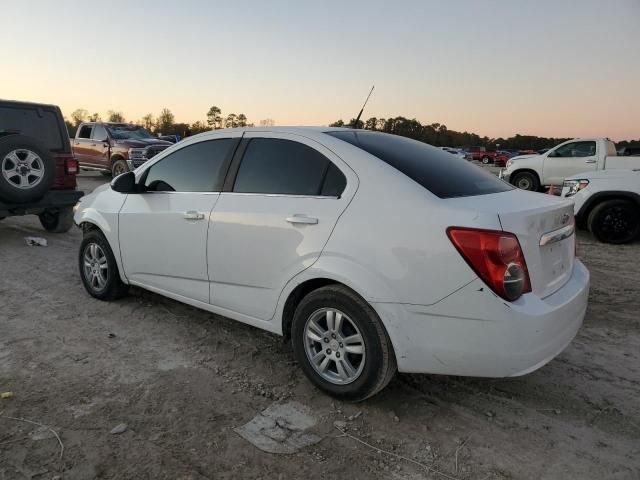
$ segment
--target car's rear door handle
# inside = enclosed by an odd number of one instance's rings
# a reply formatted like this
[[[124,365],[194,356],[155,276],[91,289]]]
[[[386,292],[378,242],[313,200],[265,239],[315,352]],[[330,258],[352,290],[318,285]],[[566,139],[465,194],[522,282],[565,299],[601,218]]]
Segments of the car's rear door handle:
[[[316,224],[318,223],[318,219],[301,214],[295,214],[286,218],[286,221],[293,224],[310,224],[308,225]]]
[[[195,211],[188,211],[184,213],[184,219],[189,220],[201,220],[205,218],[205,214]]]
[[[596,160],[594,159],[588,159],[590,160],[585,160],[585,163],[596,163]]]

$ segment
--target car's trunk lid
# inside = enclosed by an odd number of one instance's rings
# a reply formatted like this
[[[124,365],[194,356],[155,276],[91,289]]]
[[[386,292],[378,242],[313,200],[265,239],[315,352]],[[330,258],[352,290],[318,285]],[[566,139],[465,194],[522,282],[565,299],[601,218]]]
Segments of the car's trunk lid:
[[[550,195],[546,195],[515,189],[507,192],[446,200],[463,206],[465,202],[469,202],[469,208],[486,213],[497,213],[503,231],[515,234],[521,245],[529,273],[533,292],[543,298],[553,293],[563,286],[571,276],[575,255],[575,235],[573,231],[573,202]]]

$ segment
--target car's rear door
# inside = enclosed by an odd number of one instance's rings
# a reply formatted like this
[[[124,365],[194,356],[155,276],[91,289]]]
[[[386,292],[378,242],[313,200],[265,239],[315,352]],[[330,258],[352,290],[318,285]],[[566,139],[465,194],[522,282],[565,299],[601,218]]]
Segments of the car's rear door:
[[[219,197],[224,178],[241,133],[233,133],[185,142],[184,146],[157,160],[138,174],[139,183],[144,186],[144,192],[129,194],[119,214],[119,242],[125,274],[131,283],[186,298],[209,303],[209,279],[206,256],[207,236],[209,232],[212,210]]]
[[[357,187],[357,177],[341,159],[317,142],[302,136],[267,132],[247,132],[230,170],[230,176],[212,214],[212,227],[208,241],[208,261],[211,284],[211,300],[216,306],[261,320],[268,320],[273,316],[279,295],[286,284],[292,277],[312,265],[319,256],[340,216],[353,196]]]

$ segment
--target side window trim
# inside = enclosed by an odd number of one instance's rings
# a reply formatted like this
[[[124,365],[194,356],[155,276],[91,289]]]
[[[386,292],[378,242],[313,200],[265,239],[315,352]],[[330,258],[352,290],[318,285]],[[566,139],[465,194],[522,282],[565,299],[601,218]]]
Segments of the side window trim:
[[[241,143],[242,137],[220,137],[222,138],[208,139],[191,143],[173,151],[168,155],[162,158],[144,170],[138,180],[136,187],[139,188],[139,193],[148,194],[174,194],[178,193],[195,194],[218,194],[223,192],[224,182],[228,175],[231,164],[238,149],[239,144]],[[225,139],[230,139],[232,142],[231,147],[224,160],[221,168],[222,172],[221,179],[225,180],[219,181],[218,185],[215,185],[211,191],[196,192],[182,191],[161,191],[145,190],[144,187],[149,173],[153,166],[183,149],[196,144]]]
[[[320,184],[316,195],[287,194],[269,193],[233,192],[235,182],[246,150],[251,140],[260,138],[271,139],[280,139],[280,137],[273,137],[269,136],[264,137],[254,136],[247,138],[243,136],[242,140],[236,150],[226,175],[223,188],[220,193],[231,193],[235,195],[269,196],[276,197],[296,197],[326,199],[340,199],[342,195],[335,196],[321,195],[327,176],[330,166],[333,165],[344,175],[344,174],[338,165],[321,152],[318,152],[326,158],[328,162],[323,172]],[[312,149],[314,147],[301,143]],[[345,179],[348,178],[345,174]]]

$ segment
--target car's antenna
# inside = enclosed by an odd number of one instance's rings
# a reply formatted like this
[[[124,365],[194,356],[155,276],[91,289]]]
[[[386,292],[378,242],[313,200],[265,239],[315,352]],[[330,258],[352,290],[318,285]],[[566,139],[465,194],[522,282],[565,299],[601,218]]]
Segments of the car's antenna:
[[[364,109],[375,87],[375,85],[373,85],[361,109],[354,123],[353,128],[358,128],[358,124],[362,115]]]

